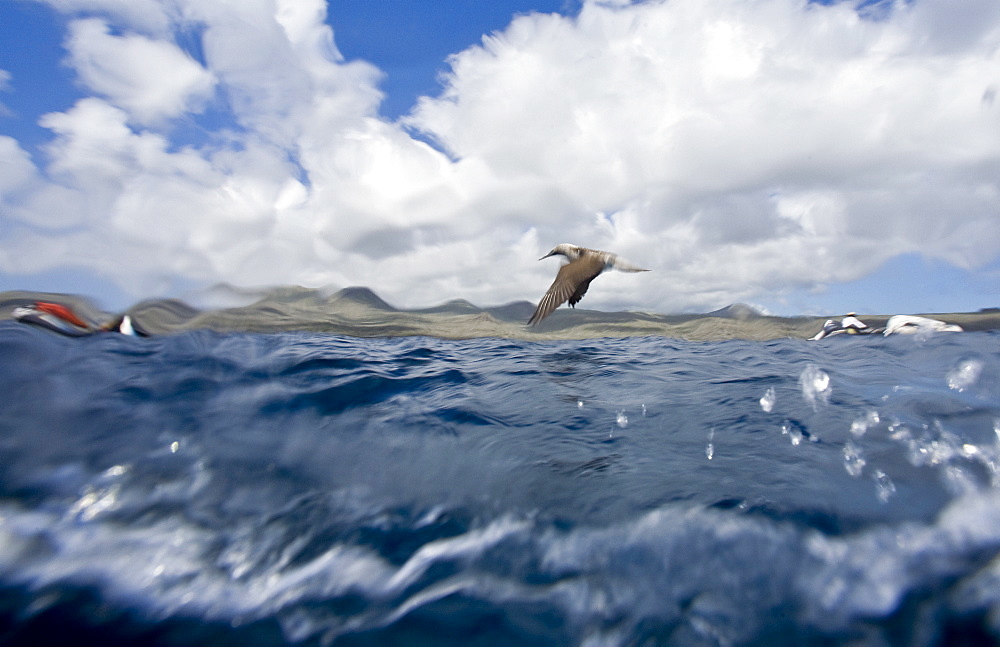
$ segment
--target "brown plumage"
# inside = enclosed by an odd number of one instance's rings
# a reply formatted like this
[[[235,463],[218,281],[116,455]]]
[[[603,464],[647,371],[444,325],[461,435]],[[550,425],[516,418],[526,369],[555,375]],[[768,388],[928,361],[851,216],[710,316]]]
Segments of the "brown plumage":
[[[629,272],[650,271],[633,265],[610,252],[589,249],[565,243],[556,246],[540,260],[556,255],[563,255],[570,261],[560,268],[553,283],[542,298],[527,324],[536,325],[567,300],[572,308],[581,300],[586,293],[592,280],[609,268]]]

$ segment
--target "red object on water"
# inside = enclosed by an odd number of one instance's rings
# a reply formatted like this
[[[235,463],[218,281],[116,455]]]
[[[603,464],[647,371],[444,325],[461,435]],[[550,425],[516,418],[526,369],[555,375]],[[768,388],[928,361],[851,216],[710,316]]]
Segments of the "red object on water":
[[[36,302],[35,307],[41,311],[53,315],[82,328],[89,328],[88,324],[84,322],[68,308],[60,304],[47,302]]]

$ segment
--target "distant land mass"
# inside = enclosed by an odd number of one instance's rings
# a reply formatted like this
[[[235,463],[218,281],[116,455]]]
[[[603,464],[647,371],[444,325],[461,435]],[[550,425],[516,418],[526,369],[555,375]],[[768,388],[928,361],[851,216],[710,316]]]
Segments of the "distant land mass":
[[[842,318],[843,312],[826,316],[772,317],[744,304],[734,304],[709,313],[669,315],[640,312],[606,312],[584,309],[560,308],[536,327],[525,326],[536,305],[524,300],[493,307],[480,307],[459,298],[430,308],[400,309],[392,306],[367,287],[350,287],[335,292],[299,287],[278,287],[265,290],[241,292],[253,303],[203,310],[178,299],[155,299],[138,302],[125,312],[143,329],[155,335],[202,329],[224,332],[260,332],[311,331],[356,337],[429,336],[452,339],[491,337],[536,340],[644,336],[657,336],[698,341],[733,339],[762,340],[781,338],[808,338],[818,333],[827,318]],[[0,292],[0,320],[13,318],[13,309],[39,301],[50,301],[67,305],[86,320],[98,325],[115,316],[96,307],[89,299],[76,295],[18,291]],[[968,331],[1000,329],[1000,310],[992,308],[975,313],[923,314],[949,323],[958,324]],[[869,326],[882,327],[891,315],[860,315]]]

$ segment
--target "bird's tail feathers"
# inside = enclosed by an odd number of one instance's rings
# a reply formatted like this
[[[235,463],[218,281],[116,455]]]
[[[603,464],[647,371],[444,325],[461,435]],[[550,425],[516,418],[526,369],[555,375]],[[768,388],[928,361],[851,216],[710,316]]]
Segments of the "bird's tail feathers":
[[[619,257],[615,257],[612,262],[611,265],[614,269],[625,272],[639,272],[650,271],[649,269],[641,268]]]

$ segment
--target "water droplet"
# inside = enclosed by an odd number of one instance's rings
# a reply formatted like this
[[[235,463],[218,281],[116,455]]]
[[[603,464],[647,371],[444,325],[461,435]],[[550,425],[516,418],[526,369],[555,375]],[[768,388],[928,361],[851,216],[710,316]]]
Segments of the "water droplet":
[[[860,449],[849,441],[845,446],[843,450],[844,460],[844,465],[845,469],[851,476],[856,477],[860,476],[866,464],[866,461]]]
[[[881,421],[877,411],[871,410],[863,416],[853,421],[851,426],[850,431],[854,436],[859,437],[864,435],[870,427],[877,425]]]
[[[584,405],[583,401],[582,400],[578,400],[577,403],[578,408],[582,409]]]
[[[619,411],[617,415],[616,422],[619,427],[623,428],[627,427],[628,423],[628,418],[624,411]]]
[[[70,514],[76,516],[83,521],[91,521],[104,512],[113,509],[117,506],[120,489],[119,484],[110,487],[96,489],[88,487],[84,494],[70,509]]]
[[[762,410],[767,413],[773,412],[772,411],[776,401],[776,393],[774,388],[770,387],[760,399],[759,402]]]
[[[949,388],[960,392],[965,390],[975,384],[978,380],[983,368],[983,364],[980,360],[970,359],[961,362],[947,374],[947,381]]]
[[[885,503],[895,494],[896,489],[894,484],[887,474],[880,470],[876,470],[873,474],[873,479],[876,485],[876,494],[880,502]]]
[[[179,449],[180,445],[178,441],[175,441],[170,444],[170,449],[171,453],[176,453]]]
[[[804,437],[802,431],[795,426],[788,424],[784,424],[782,427],[782,434],[789,436],[790,441],[793,446],[796,446],[800,444]]]
[[[103,475],[110,477],[115,477],[124,475],[128,471],[129,467],[126,465],[115,465],[105,471]]]
[[[963,467],[958,465],[948,465],[943,468],[942,474],[946,486],[956,495],[961,495],[975,492],[978,488],[978,480],[973,474]]]
[[[819,403],[825,404],[828,402],[830,393],[830,379],[828,374],[815,365],[809,364],[800,376],[799,382],[804,397],[809,404],[816,410]]]
[[[713,443],[709,442],[706,447],[706,456],[708,460],[712,460],[714,455],[714,448]]]

